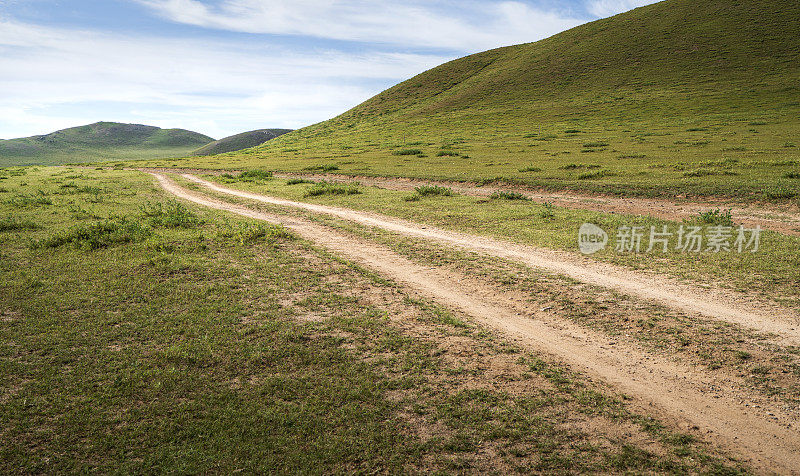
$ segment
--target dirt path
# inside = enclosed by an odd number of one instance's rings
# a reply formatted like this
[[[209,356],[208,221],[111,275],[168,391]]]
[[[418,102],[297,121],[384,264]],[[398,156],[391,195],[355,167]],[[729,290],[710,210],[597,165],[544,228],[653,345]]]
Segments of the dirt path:
[[[772,205],[767,207],[731,202],[724,200],[691,201],[681,202],[659,199],[609,197],[575,193],[537,192],[509,186],[504,187],[493,185],[482,186],[466,183],[383,177],[355,177],[331,174],[277,174],[276,176],[285,178],[300,177],[313,180],[344,181],[357,181],[368,186],[373,186],[390,190],[411,191],[421,185],[441,185],[449,187],[460,194],[481,197],[487,197],[496,191],[511,190],[520,192],[534,201],[540,203],[548,202],[560,207],[611,213],[652,216],[662,219],[678,221],[689,218],[697,217],[699,213],[719,208],[731,209],[736,222],[751,227],[758,225],[766,229],[794,236],[800,236],[800,211],[796,207]]]
[[[746,460],[762,472],[796,473],[800,467],[800,433],[794,426],[793,417],[781,408],[759,400],[757,396],[746,394],[734,379],[713,374],[648,353],[636,345],[612,342],[609,337],[540,311],[531,309],[491,286],[460,275],[419,265],[384,247],[299,218],[264,213],[222,201],[182,188],[163,175],[154,174],[163,188],[178,197],[202,205],[256,219],[283,224],[302,237],[331,250],[446,306],[463,312],[479,323],[499,331],[526,348],[548,353],[577,370],[601,379],[634,398],[636,405],[652,414],[654,410],[676,424],[723,447]]]
[[[625,294],[655,301],[675,309],[741,325],[755,330],[779,335],[789,344],[800,345],[800,316],[784,308],[725,293],[720,290],[712,291],[681,284],[667,278],[628,270],[622,267],[601,263],[568,253],[535,248],[494,239],[438,229],[387,216],[335,207],[286,200],[227,188],[189,174],[182,174],[183,177],[218,192],[271,204],[304,209],[312,212],[325,214],[410,236],[458,246],[464,249],[511,260],[573,278],[579,281],[612,289]]]

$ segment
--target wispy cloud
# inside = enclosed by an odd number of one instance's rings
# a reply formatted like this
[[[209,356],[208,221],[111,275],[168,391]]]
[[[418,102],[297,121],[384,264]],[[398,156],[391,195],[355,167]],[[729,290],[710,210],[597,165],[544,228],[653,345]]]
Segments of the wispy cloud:
[[[248,123],[255,127],[282,126],[296,127],[329,118],[368,98],[381,88],[409,75],[421,72],[451,58],[437,55],[405,54],[378,51],[355,54],[336,51],[299,51],[216,40],[128,36],[45,27],[10,21],[0,21],[0,108],[4,113],[0,118],[0,133],[5,137],[47,131],[29,129],[43,117],[52,117],[55,111],[75,111],[70,105],[100,103],[129,104],[116,109],[129,111],[129,117],[158,124],[175,119],[185,127],[199,123],[205,132],[215,135],[237,132]],[[97,120],[102,108],[86,106],[87,113],[74,117],[74,121]],[[196,118],[206,116],[201,124]]]
[[[580,24],[582,20],[535,8],[523,2],[509,1],[463,1],[455,8],[440,1],[388,0],[378,2],[370,0],[223,0],[212,4],[195,0],[136,0],[169,20],[186,24],[239,32],[301,36],[330,39],[420,47],[449,48],[461,51],[477,51],[505,45],[535,41]]]
[[[655,3],[662,0],[590,0],[586,9],[594,16],[603,18],[615,15],[639,7]]]

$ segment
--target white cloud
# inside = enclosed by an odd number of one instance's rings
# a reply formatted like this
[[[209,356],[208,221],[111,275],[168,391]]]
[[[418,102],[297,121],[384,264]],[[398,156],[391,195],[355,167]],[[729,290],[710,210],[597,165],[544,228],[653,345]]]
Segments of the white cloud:
[[[590,0],[587,6],[587,9],[592,15],[603,18],[615,15],[639,7],[655,3],[662,0]]]
[[[518,1],[463,1],[445,10],[436,9],[438,2],[411,0],[386,0],[378,2],[371,0],[222,0],[213,7],[198,0],[136,0],[174,22],[211,28],[241,32],[304,36],[340,40],[391,44],[404,46],[450,48],[461,51],[479,51],[500,46],[535,41],[580,24],[583,20],[565,17],[555,13],[537,9]]]
[[[351,54],[335,51],[293,51],[228,42],[180,38],[128,37],[95,32],[53,28],[0,20],[0,137],[7,138],[49,132],[61,120],[64,127],[102,119],[133,121],[173,127],[197,127],[200,132],[220,136],[260,127],[298,127],[333,117],[375,94],[379,85],[388,85],[452,58],[442,56],[378,52]],[[118,116],[106,117],[107,112]]]

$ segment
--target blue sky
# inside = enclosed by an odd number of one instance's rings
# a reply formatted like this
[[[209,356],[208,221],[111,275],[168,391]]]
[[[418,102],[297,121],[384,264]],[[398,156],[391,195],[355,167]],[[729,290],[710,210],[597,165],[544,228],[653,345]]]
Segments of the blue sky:
[[[632,9],[656,0],[119,0],[0,0],[0,138],[22,137],[102,120],[186,128],[218,138],[247,130],[269,127],[297,128],[333,117],[396,83],[446,61],[490,48],[539,40],[582,23]]]

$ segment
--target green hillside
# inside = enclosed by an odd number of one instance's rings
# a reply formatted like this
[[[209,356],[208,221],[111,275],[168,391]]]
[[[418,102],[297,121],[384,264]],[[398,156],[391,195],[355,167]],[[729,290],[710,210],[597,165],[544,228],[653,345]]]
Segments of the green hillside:
[[[206,145],[192,152],[193,156],[206,156],[232,152],[257,146],[262,144],[281,135],[291,132],[291,129],[260,129],[229,136]]]
[[[193,165],[208,167],[265,167],[292,172],[320,165],[336,165],[342,173],[475,180],[503,180],[546,189],[572,189],[634,195],[719,195],[753,199],[784,199],[797,194],[800,168],[800,4],[793,0],[669,0],[609,18],[589,23],[538,42],[492,50],[449,62],[397,85],[336,118],[277,138],[260,146],[224,158],[192,159]]]
[[[191,131],[180,129],[166,129],[150,126],[109,122],[99,122],[93,124],[61,130],[49,134],[9,140],[0,140],[0,167],[15,165],[50,165],[77,162],[91,162],[109,160],[147,159],[182,156],[202,145],[214,141],[210,137]]]

